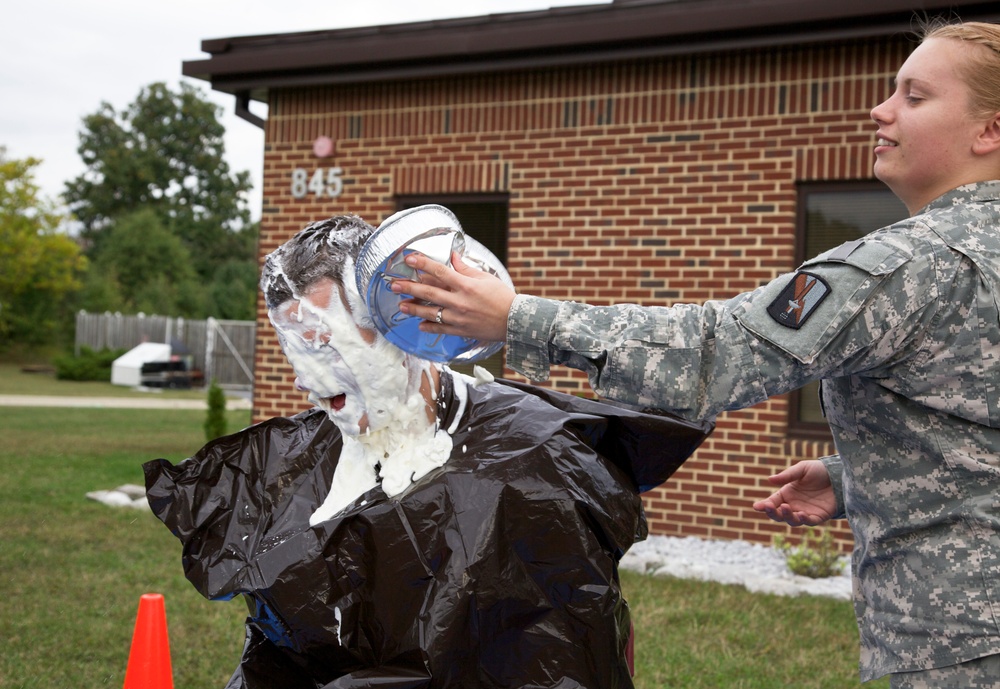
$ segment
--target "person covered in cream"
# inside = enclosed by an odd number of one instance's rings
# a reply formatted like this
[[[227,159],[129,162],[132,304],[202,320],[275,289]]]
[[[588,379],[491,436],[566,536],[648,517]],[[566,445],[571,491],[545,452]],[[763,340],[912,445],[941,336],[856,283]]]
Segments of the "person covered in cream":
[[[274,418],[215,441],[177,466],[160,459],[144,465],[150,508],[182,542],[185,576],[210,600],[244,596],[250,610],[242,659],[226,689],[309,688],[625,687],[631,687],[629,610],[618,581],[618,560],[647,531],[639,491],[668,478],[712,428],[509,382],[477,380],[399,350],[376,329],[354,282],[355,261],[374,228],[354,216],[337,216],[308,226],[266,258],[260,280],[269,314],[297,383],[316,407],[289,418]]]
[[[323,409],[342,434],[344,443],[329,496],[309,520],[313,524],[332,517],[354,499],[379,484],[388,496],[394,496],[449,459],[452,449],[451,435],[437,423],[435,401],[440,384],[441,367],[403,352],[378,334],[354,281],[354,259],[372,228],[359,220],[344,216],[312,225],[267,257],[261,278],[270,320],[276,329],[281,347],[297,376],[295,386],[309,393],[309,401]]]

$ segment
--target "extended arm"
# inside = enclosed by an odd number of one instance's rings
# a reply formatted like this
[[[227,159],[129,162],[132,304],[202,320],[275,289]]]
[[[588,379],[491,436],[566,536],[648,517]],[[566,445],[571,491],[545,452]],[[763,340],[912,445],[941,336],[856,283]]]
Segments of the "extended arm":
[[[550,364],[566,365],[586,372],[595,391],[601,396],[640,406],[663,408],[689,419],[710,418],[721,409],[748,406],[767,397],[743,331],[721,301],[704,306],[642,307],[631,305],[600,307],[516,295],[499,280],[454,259],[455,269],[414,254],[406,260],[423,273],[422,282],[396,281],[393,290],[414,296],[414,301],[404,301],[400,308],[405,313],[424,319],[420,326],[423,331],[473,337],[486,340],[507,340],[507,365],[535,382],[547,379]],[[443,324],[433,322],[441,305]],[[429,307],[418,300],[434,303]]]
[[[425,275],[420,283],[399,280],[392,289],[431,303],[403,302],[401,310],[425,320],[420,326],[423,331],[507,341],[506,365],[536,382],[547,379],[550,365],[564,365],[584,371],[597,395],[632,405],[662,409],[691,420],[708,419],[723,410],[742,409],[815,380],[869,372],[907,354],[897,343],[917,341],[913,338],[933,316],[936,299],[933,259],[895,241],[869,241],[848,245],[805,263],[802,270],[730,299],[665,307],[632,305],[596,306],[515,294],[498,279],[455,260],[455,269],[414,254],[406,260]],[[786,314],[799,304],[791,291],[812,280],[819,286],[819,297],[789,325]],[[439,312],[443,323],[434,323]]]

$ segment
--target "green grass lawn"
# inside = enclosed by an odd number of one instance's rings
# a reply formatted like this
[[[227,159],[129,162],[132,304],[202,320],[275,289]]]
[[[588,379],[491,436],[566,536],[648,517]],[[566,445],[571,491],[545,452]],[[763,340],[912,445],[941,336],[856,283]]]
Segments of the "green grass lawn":
[[[0,408],[0,496],[0,529],[3,533],[0,560],[0,630],[4,650],[0,657],[0,687],[122,687],[139,598],[143,593],[157,592],[165,595],[176,687],[223,687],[242,650],[242,623],[246,609],[241,602],[206,603],[182,575],[179,543],[149,512],[108,507],[83,497],[89,491],[113,488],[124,483],[142,484],[141,462],[158,457],[179,461],[203,445],[203,411],[116,410]],[[249,423],[249,412],[228,412],[227,423],[234,430]]]
[[[152,396],[168,399],[205,399],[207,392],[201,389],[179,390],[164,389],[154,391],[150,390],[142,391],[131,387],[96,381],[74,381],[58,380],[52,372],[25,372],[20,365],[7,362],[0,362],[0,395],[43,395],[93,397],[139,397],[148,398]]]
[[[162,456],[177,462],[202,446],[204,411],[119,410],[0,408],[0,543],[0,640],[0,688],[122,687],[139,598],[143,593],[157,592],[165,595],[174,678],[177,689],[221,688],[238,662],[242,649],[245,606],[240,602],[205,602],[182,575],[179,543],[149,512],[107,507],[84,497],[86,492],[142,481],[141,462]],[[773,689],[781,687],[845,689],[857,686],[857,632],[849,603],[814,597],[789,598],[752,594],[739,587],[622,573],[622,581],[633,611],[637,641],[637,687],[645,689]],[[249,423],[249,411],[227,413],[232,431]],[[885,679],[865,687],[888,687]]]

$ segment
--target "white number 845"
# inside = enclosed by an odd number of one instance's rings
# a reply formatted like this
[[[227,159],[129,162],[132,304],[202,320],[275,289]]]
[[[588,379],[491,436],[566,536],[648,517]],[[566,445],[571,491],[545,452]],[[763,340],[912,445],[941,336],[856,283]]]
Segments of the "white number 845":
[[[335,198],[341,194],[343,190],[342,168],[337,167],[318,168],[310,176],[307,170],[300,168],[292,170],[291,187],[291,193],[294,198],[304,198],[309,192],[319,197]]]

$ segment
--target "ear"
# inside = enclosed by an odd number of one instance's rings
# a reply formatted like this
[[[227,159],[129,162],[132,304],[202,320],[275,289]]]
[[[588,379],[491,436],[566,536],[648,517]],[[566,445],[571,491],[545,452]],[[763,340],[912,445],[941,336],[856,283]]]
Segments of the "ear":
[[[983,121],[983,126],[974,143],[973,148],[974,152],[981,155],[987,155],[1000,150],[1000,111],[992,116]]]

